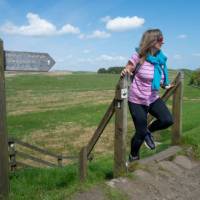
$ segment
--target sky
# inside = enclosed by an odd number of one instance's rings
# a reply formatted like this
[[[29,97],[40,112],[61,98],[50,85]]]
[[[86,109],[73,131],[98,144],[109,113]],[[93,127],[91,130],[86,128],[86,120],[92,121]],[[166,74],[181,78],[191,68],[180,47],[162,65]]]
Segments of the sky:
[[[200,67],[200,0],[167,0],[163,1],[159,0],[150,1],[146,0],[52,0],[45,1],[37,0],[0,0],[0,37],[4,42],[4,49],[7,50],[37,52],[47,52],[57,62],[50,70],[91,71],[96,71],[101,67],[107,68],[113,66],[124,66],[135,50],[139,43],[143,33],[147,30],[153,28],[159,28],[162,32],[164,36],[164,44],[162,48],[164,53],[168,58],[167,62],[168,68],[177,69],[183,68],[196,69]]]

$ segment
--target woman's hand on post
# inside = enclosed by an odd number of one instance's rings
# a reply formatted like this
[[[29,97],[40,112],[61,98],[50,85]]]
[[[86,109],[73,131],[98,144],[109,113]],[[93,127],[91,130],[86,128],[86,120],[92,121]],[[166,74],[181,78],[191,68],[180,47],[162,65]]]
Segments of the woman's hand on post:
[[[121,73],[121,77],[124,77],[126,73],[130,74],[130,75],[134,74],[128,69],[130,68],[124,68]]]
[[[161,84],[161,86],[163,89],[167,89],[168,90],[176,85],[173,83],[172,83],[166,86],[163,84]]]
[[[168,84],[170,85],[165,86],[165,89],[168,89],[166,90],[170,89],[176,85],[173,83],[172,84]]]
[[[122,71],[120,77],[121,78],[123,78],[127,72],[129,75],[133,75],[133,73],[132,73],[135,69],[135,67],[131,61],[128,61],[127,65],[126,66]]]

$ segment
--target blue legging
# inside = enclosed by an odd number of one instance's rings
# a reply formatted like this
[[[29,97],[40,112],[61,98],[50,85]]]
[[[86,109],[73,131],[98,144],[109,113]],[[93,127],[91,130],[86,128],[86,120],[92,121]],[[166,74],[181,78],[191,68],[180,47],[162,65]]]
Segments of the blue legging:
[[[131,140],[131,155],[135,156],[138,155],[140,147],[141,146],[143,142],[147,132],[147,128],[152,132],[159,130],[164,129],[172,125],[173,123],[173,118],[169,110],[162,99],[160,97],[148,106],[134,103],[129,101],[128,102],[129,109],[134,123],[136,132],[135,133]],[[147,116],[148,112],[153,116],[157,119],[154,121],[147,127]]]

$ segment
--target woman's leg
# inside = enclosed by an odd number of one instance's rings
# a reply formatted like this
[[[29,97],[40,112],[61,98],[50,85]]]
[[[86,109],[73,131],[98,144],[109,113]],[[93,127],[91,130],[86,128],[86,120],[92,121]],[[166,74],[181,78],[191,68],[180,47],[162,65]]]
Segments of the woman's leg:
[[[150,124],[148,128],[151,132],[153,132],[159,130],[164,129],[172,125],[173,123],[173,118],[169,110],[165,104],[165,102],[160,98],[158,98],[158,99],[149,105],[149,110],[148,110],[150,114],[157,118],[157,119]]]
[[[144,105],[136,104],[128,101],[129,108],[135,127],[136,131],[134,136],[132,137],[131,142],[131,155],[134,156],[138,155],[139,151],[140,148],[144,140],[145,135],[146,137],[147,127],[147,117],[148,107]]]

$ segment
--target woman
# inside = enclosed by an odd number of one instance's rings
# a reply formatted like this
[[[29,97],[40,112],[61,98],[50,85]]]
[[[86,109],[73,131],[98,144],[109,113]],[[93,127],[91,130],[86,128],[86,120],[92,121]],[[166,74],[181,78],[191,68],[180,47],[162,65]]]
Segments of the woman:
[[[132,75],[135,68],[138,63],[140,67],[135,76],[129,90],[128,104],[129,108],[135,127],[136,131],[134,135],[131,140],[131,149],[128,160],[127,164],[135,160],[140,159],[139,152],[141,146],[144,141],[150,149],[154,149],[155,147],[152,134],[151,133],[159,130],[167,128],[173,124],[173,119],[171,114],[164,102],[159,96],[159,90],[160,86],[165,89],[169,89],[175,85],[169,83],[168,77],[168,73],[166,63],[167,57],[162,53],[161,48],[163,41],[163,37],[162,32],[158,29],[151,29],[144,32],[140,42],[139,48],[136,48],[136,52],[132,55],[128,62],[126,66],[121,73],[121,78],[127,73]],[[156,118],[147,128],[147,116],[148,112]]]

